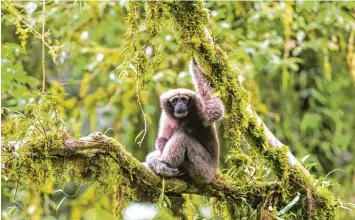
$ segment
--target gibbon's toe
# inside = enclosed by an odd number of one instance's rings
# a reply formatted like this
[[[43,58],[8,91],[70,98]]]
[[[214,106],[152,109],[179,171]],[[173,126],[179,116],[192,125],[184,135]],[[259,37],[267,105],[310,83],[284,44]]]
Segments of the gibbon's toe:
[[[166,177],[173,177],[178,175],[179,174],[179,170],[176,168],[172,168],[168,166],[165,164],[161,164],[161,166],[155,171],[159,174]]]

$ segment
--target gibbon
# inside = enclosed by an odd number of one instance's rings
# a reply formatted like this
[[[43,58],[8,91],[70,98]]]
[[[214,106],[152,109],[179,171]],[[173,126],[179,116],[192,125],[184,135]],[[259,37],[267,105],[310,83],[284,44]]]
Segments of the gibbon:
[[[215,123],[223,118],[224,112],[224,107],[222,101],[213,95],[212,90],[202,71],[195,60],[192,60],[190,64],[190,70],[197,93],[188,89],[176,89],[170,90],[162,94],[160,98],[162,110],[160,121],[158,137],[155,144],[156,150],[147,155],[146,161],[145,165],[153,169],[157,174],[168,177],[176,176],[183,172],[196,183],[210,183],[215,176],[219,161],[219,143]]]

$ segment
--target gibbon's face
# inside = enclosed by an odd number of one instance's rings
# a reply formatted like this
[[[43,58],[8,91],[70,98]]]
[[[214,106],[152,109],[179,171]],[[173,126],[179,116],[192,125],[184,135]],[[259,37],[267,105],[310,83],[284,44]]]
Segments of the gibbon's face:
[[[169,115],[177,119],[183,119],[189,114],[193,113],[192,107],[197,93],[191,90],[182,88],[177,88],[179,89],[173,89],[168,91],[164,93],[160,96],[160,101],[162,109]]]
[[[188,108],[189,96],[184,95],[180,94],[182,95],[177,95],[169,99],[169,102],[173,108],[173,112],[172,112],[175,117],[180,119],[186,117],[188,114]]]

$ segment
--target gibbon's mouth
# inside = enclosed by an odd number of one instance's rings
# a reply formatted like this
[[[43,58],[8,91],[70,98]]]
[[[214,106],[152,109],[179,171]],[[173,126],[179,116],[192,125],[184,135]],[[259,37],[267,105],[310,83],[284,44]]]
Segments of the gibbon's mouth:
[[[188,112],[189,111],[186,111],[182,113],[174,112],[174,116],[177,118],[182,118],[186,116],[187,116]]]

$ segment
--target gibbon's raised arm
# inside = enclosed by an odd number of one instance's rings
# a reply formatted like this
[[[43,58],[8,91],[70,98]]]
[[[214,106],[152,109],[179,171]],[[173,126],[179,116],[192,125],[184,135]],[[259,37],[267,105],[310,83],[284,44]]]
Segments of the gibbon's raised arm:
[[[195,59],[192,59],[190,62],[190,74],[191,72],[193,82],[195,86],[196,91],[203,99],[204,100],[209,100],[214,98],[212,91],[212,89],[209,84],[209,83],[205,77],[203,72],[200,68]]]
[[[194,59],[190,63],[190,71],[197,93],[196,101],[197,103],[197,110],[204,123],[205,126],[211,125],[213,123],[222,119],[224,114],[224,107],[222,101],[218,98],[213,96],[212,88],[209,83],[205,77],[203,72]]]

